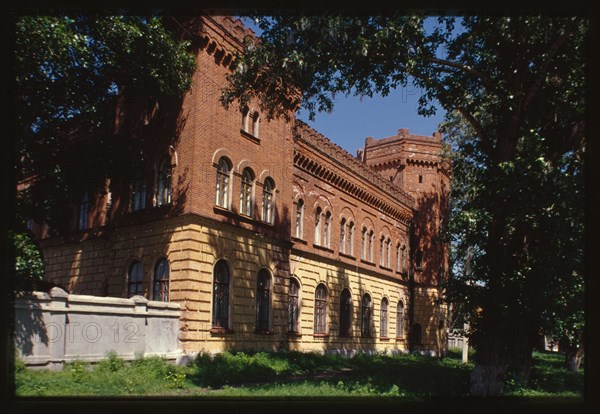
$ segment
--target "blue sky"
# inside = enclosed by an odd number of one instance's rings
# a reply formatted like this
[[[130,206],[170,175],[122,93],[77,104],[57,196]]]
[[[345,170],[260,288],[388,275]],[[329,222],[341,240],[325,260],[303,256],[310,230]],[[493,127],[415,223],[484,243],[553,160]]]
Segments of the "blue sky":
[[[393,91],[387,97],[373,96],[372,98],[340,95],[336,96],[336,102],[331,113],[317,113],[314,121],[308,121],[308,114],[301,110],[297,113],[297,117],[340,146],[353,155],[356,155],[357,149],[363,147],[366,138],[370,136],[377,139],[395,135],[400,128],[407,128],[411,133],[419,135],[433,135],[446,112],[439,108],[435,115],[426,118],[417,113],[418,101],[422,91],[411,85],[407,86]],[[253,29],[256,34],[260,35],[260,30],[249,18],[242,18],[243,22],[249,27]]]

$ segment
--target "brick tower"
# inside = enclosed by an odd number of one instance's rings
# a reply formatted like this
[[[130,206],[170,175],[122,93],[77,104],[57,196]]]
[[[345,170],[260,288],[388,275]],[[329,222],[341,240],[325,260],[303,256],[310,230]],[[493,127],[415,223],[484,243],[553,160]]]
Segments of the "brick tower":
[[[413,287],[413,304],[410,308],[412,349],[418,351],[420,343],[435,341],[441,354],[445,351],[445,307],[440,302],[442,283],[448,274],[448,245],[443,242],[442,233],[448,214],[449,178],[449,167],[442,157],[442,138],[440,133],[436,132],[431,136],[411,135],[408,129],[400,129],[397,135],[381,139],[366,138],[364,150],[359,150],[359,157],[367,165],[394,184],[411,194],[415,200],[415,213],[412,225],[410,249],[410,277]],[[437,338],[420,338],[423,332],[436,333]]]

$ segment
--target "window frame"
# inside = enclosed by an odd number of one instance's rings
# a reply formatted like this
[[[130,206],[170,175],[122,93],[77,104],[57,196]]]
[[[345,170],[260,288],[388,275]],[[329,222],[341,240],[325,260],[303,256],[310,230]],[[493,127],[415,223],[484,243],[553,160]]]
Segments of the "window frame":
[[[230,298],[231,292],[231,270],[228,262],[224,259],[220,259],[215,262],[213,269],[212,299],[211,310],[211,326],[212,330],[222,330],[227,331],[230,329],[231,321],[231,312],[230,308],[231,304]],[[227,278],[227,281],[217,280],[218,276],[222,276]],[[222,273],[217,274],[217,271],[222,271]]]
[[[274,199],[275,191],[275,183],[271,177],[267,177],[264,181],[263,188],[261,217],[262,221],[269,224],[273,224]]]
[[[222,156],[217,164],[216,185],[216,197],[215,201],[217,206],[229,210],[231,207],[230,187],[232,168],[233,166],[230,160],[226,157]]]
[[[319,283],[315,289],[314,300],[314,324],[313,329],[314,335],[319,336],[323,336],[328,335],[327,322],[328,291],[327,286],[323,283]],[[322,296],[320,298],[319,293],[322,292]]]
[[[379,333],[381,338],[387,338],[389,333],[389,300],[384,296],[381,301],[380,308],[380,331]]]
[[[373,315],[373,307],[371,295],[368,293],[364,293],[362,297],[361,306],[361,338],[372,338],[373,333],[371,328]]]
[[[147,179],[145,175],[145,170],[143,165],[139,165],[135,172],[134,178],[130,181],[130,197],[129,212],[139,211],[146,208],[147,196]]]
[[[340,309],[339,332],[339,336],[342,337],[349,338],[353,337],[352,321],[353,311],[352,296],[349,288],[344,288],[340,294]]]
[[[264,268],[257,273],[256,292],[256,309],[255,332],[265,334],[271,332],[271,291],[272,281],[271,272]],[[261,283],[261,278],[263,279],[262,284]]]
[[[296,204],[296,208],[295,237],[299,239],[303,239],[303,230],[304,212],[304,208],[305,204],[303,199],[299,198]]]
[[[136,259],[131,262],[128,267],[127,278],[127,299],[137,295],[143,296],[144,292],[144,267],[141,261]],[[132,286],[136,288],[133,291]]]
[[[82,195],[80,200],[78,212],[78,230],[82,231],[90,228],[89,219],[89,213],[91,209],[91,203],[89,194],[86,190]]]
[[[155,203],[157,207],[171,204],[172,200],[172,168],[170,156],[164,155],[158,164],[156,172],[156,180]]]
[[[253,209],[254,199],[253,194],[255,179],[255,175],[253,171],[249,166],[243,169],[241,178],[240,199],[240,214],[244,215],[248,217],[252,217],[253,213]]]
[[[154,266],[153,282],[152,289],[152,300],[156,301],[169,302],[170,273],[170,266],[169,262],[166,257],[162,257],[158,259]],[[159,274],[158,268],[161,264],[163,269],[162,275]],[[162,276],[159,280],[158,276]],[[157,285],[160,286],[157,290]]]
[[[404,302],[401,300],[399,300],[397,305],[396,316],[396,338],[399,339],[404,340],[405,332],[404,326],[405,320],[405,315]]]
[[[299,280],[295,277],[290,277],[290,284],[288,290],[288,334],[296,335],[300,335],[301,331],[300,324],[301,298],[301,286]],[[293,286],[295,286],[295,292]]]

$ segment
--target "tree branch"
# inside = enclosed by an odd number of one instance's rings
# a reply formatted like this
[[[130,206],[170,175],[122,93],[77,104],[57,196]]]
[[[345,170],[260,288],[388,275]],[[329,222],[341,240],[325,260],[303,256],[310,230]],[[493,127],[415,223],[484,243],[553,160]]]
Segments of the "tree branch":
[[[472,75],[480,79],[487,88],[492,89],[493,87],[493,83],[490,77],[485,74],[478,71],[469,66],[465,65],[455,62],[443,59],[435,58],[429,58],[425,60],[432,63],[449,67],[453,68]]]

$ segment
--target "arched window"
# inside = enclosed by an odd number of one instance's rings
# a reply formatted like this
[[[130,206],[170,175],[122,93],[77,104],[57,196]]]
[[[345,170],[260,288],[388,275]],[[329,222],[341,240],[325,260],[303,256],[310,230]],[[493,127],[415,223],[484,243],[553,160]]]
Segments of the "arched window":
[[[304,202],[301,198],[297,202],[296,208],[295,229],[295,237],[301,239],[303,234],[303,220],[304,206]]]
[[[331,225],[331,221],[332,217],[330,210],[329,212],[328,210],[325,216],[324,229],[324,241],[323,245],[328,248],[330,248]]]
[[[385,266],[385,238],[382,234],[380,241],[380,249],[379,253],[380,259],[380,266],[383,267]]]
[[[254,179],[254,175],[253,171],[249,168],[244,168],[242,175],[242,183],[240,197],[240,213],[248,216],[252,216],[252,192]]]
[[[342,218],[340,225],[340,238],[339,247],[340,253],[345,253],[346,243],[346,222],[347,222],[345,218]]]
[[[250,112],[248,107],[245,107],[242,111],[242,124],[241,129],[245,132],[249,133],[249,126]]]
[[[169,156],[165,156],[161,161],[158,166],[157,174],[156,179],[157,184],[156,191],[156,205],[159,206],[167,204],[171,202],[171,164]]]
[[[265,333],[269,332],[270,322],[270,293],[271,277],[269,272],[265,269],[261,269],[258,274],[257,279],[256,311],[256,332]]]
[[[262,212],[262,220],[272,225],[273,221],[273,195],[275,186],[273,181],[269,176],[265,180],[263,187]]]
[[[83,230],[87,229],[89,225],[89,219],[90,203],[88,193],[84,192],[82,196],[81,201],[79,206],[78,223],[78,229]]]
[[[422,262],[423,254],[421,250],[417,250],[416,254],[415,255],[415,267],[417,270],[421,270],[422,268]]]
[[[153,293],[153,300],[158,301],[163,301],[167,302],[169,299],[169,278],[170,274],[169,263],[165,258],[160,258],[157,262],[154,268]]]
[[[229,267],[225,260],[220,260],[215,264],[214,271],[213,300],[212,311],[212,327],[216,328],[229,329],[229,297],[230,275]]]
[[[386,242],[386,266],[387,268],[391,268],[391,240],[389,237]]]
[[[146,191],[147,187],[146,183],[146,179],[143,166],[139,166],[133,179],[130,185],[130,211],[137,211],[145,208],[147,195]]]
[[[352,337],[352,306],[351,295],[350,290],[346,288],[342,290],[340,298],[340,328],[339,335],[343,337]]]
[[[217,169],[216,186],[216,204],[221,207],[228,209],[230,208],[229,191],[229,184],[231,169],[231,162],[225,157],[221,157],[219,161]]]
[[[321,214],[322,216],[322,209],[318,206],[315,212],[315,244],[317,245],[321,245],[321,234],[322,224],[321,226],[322,219]]]
[[[361,235],[361,259],[366,261],[367,257],[367,228],[363,227]]]
[[[396,251],[396,260],[395,269],[398,273],[399,272],[401,271],[401,245],[399,244],[397,244]]]
[[[421,324],[417,323],[415,323],[412,328],[412,340],[413,346],[416,346],[421,345],[422,341],[422,329]]]
[[[372,321],[372,304],[370,295],[367,293],[365,293],[362,298],[362,302],[361,333],[362,337],[371,337],[372,335],[371,327]]]
[[[406,247],[404,246],[402,246],[401,251],[401,271],[402,273],[406,273],[407,272],[406,263]]]
[[[300,303],[299,299],[300,289],[300,284],[295,278],[291,278],[288,296],[288,333],[299,334],[300,332],[300,328],[299,324],[300,318]]]
[[[396,337],[399,338],[403,339],[404,337],[404,303],[401,301],[399,301],[397,306],[396,323]]]
[[[257,138],[259,137],[259,136],[260,116],[258,112],[254,112],[252,116],[252,135]]]
[[[380,337],[384,338],[388,337],[388,302],[387,298],[383,298],[381,302],[380,315]]]
[[[327,289],[324,284],[319,284],[316,289],[315,294],[314,317],[314,334],[326,334],[327,332],[326,316],[327,312]]]
[[[138,261],[134,261],[130,266],[128,271],[127,296],[130,297],[137,295],[143,295],[143,267],[142,263]]]
[[[369,238],[368,241],[369,245],[368,250],[368,261],[372,263],[373,263],[373,252],[374,236],[374,232],[372,229],[369,234]]]
[[[354,223],[350,222],[348,226],[348,246],[346,252],[346,254],[353,256],[354,254],[353,250],[354,246],[353,240],[354,238]]]

